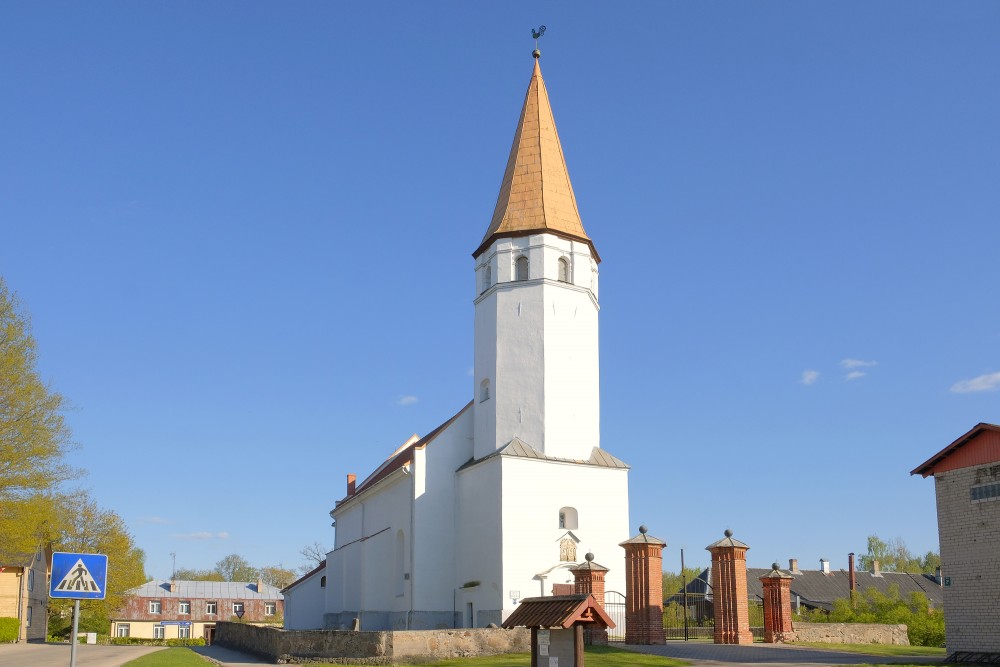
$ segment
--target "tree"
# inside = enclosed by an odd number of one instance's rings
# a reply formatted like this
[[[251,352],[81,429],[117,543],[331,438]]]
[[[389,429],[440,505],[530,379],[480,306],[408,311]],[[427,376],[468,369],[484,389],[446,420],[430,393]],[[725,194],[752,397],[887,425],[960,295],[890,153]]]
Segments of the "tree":
[[[283,567],[279,564],[278,566],[265,566],[260,569],[259,575],[262,582],[278,588],[283,588],[296,580],[297,576],[294,572]]]
[[[123,519],[114,511],[101,509],[84,491],[57,497],[58,514],[61,518],[60,531],[54,545],[56,550],[73,553],[95,553],[108,555],[108,567],[105,600],[82,600],[80,626],[82,631],[106,632],[113,612],[122,607],[128,590],[142,584],[147,580],[144,569],[145,553],[136,546]],[[69,616],[66,612],[73,601],[53,599],[50,603],[51,631],[67,630]]]
[[[664,599],[681,592],[685,584],[684,583],[690,584],[705,569],[697,567],[685,567],[682,573],[662,572],[662,594]]]
[[[308,561],[298,568],[303,574],[326,562],[326,555],[329,550],[317,541],[302,548],[299,553]]]
[[[29,322],[15,295],[9,291],[4,280],[0,277],[0,534],[4,534],[4,549],[32,552],[51,530],[53,506],[51,496],[64,481],[78,477],[80,473],[66,465],[63,457],[71,449],[70,434],[62,415],[65,405],[64,399],[40,378],[36,367],[37,357],[36,343],[30,332]]]
[[[202,570],[191,568],[178,568],[175,573],[176,580],[195,581],[224,581],[223,576],[217,570],[213,570],[206,569]]]
[[[879,562],[881,570],[889,572],[920,573],[933,574],[940,565],[940,558],[938,554],[930,551],[922,557],[916,556],[910,552],[902,539],[898,537],[887,542],[875,535],[870,535],[867,539],[867,554],[860,556],[859,561],[859,567],[863,570],[872,570],[874,560]]]
[[[244,558],[237,554],[230,554],[216,563],[215,571],[221,575],[223,581],[228,581],[247,582],[256,581],[259,573],[258,569],[254,567]]]

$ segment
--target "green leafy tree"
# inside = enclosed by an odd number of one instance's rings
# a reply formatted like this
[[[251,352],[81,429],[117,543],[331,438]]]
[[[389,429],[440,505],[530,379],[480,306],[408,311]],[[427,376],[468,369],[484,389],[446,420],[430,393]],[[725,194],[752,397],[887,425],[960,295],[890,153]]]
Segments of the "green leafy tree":
[[[177,568],[175,575],[176,580],[195,581],[225,581],[221,573],[214,569]]]
[[[111,616],[124,604],[128,590],[144,583],[147,579],[144,568],[145,553],[137,547],[123,519],[113,511],[100,508],[85,492],[77,492],[57,498],[58,513],[61,522],[59,535],[54,544],[56,550],[73,553],[95,553],[108,555],[108,567],[105,600],[81,600],[80,631],[107,633]],[[68,630],[71,617],[68,611],[73,604],[71,600],[54,600],[50,601],[50,631],[56,634]]]
[[[943,646],[945,637],[943,609],[930,607],[928,599],[923,593],[912,592],[904,599],[900,594],[898,587],[893,584],[886,593],[870,588],[854,596],[853,600],[845,598],[836,600],[829,615],[821,613],[812,613],[802,619],[811,622],[864,623],[905,624],[908,630],[908,637],[911,645],[934,646]]]
[[[31,552],[53,532],[55,506],[50,495],[57,491],[61,483],[79,476],[80,472],[69,467],[64,460],[65,454],[72,448],[69,431],[62,414],[66,406],[63,397],[42,380],[37,371],[37,345],[30,331],[29,321],[15,295],[9,291],[4,280],[0,277],[0,533],[7,551]]]
[[[889,572],[917,573],[933,574],[940,565],[940,558],[938,554],[930,551],[922,557],[915,556],[907,547],[901,537],[885,541],[874,534],[867,537],[867,553],[859,558],[859,567],[863,570],[872,570],[874,560],[878,561],[882,570]]]
[[[224,581],[249,582],[254,581],[258,578],[259,570],[251,565],[246,559],[237,554],[230,554],[217,562],[215,569],[222,577]]]
[[[664,571],[662,574],[662,594],[664,599],[682,591],[685,580],[688,585],[705,569],[700,567],[685,567],[682,573],[676,573]]]
[[[260,568],[259,575],[262,582],[278,588],[283,588],[298,579],[296,573],[279,565],[277,566],[267,566]]]

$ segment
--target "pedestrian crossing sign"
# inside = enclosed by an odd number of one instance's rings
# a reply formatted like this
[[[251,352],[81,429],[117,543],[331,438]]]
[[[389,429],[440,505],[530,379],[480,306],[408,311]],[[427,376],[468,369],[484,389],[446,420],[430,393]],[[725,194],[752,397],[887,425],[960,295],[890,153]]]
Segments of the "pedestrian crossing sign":
[[[52,557],[50,598],[87,599],[105,599],[108,556],[101,554],[87,554],[55,552]]]

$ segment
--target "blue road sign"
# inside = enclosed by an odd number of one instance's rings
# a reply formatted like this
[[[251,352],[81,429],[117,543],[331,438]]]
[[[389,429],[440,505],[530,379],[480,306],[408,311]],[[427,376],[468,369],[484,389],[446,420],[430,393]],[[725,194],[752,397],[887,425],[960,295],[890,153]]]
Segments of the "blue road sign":
[[[105,599],[108,557],[102,554],[85,554],[54,552],[52,558],[50,598],[87,599]]]

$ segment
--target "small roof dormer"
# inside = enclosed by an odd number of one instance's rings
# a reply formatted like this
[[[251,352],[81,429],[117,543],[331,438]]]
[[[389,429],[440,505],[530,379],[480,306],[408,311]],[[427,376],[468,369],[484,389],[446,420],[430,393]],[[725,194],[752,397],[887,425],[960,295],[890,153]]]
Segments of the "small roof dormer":
[[[477,258],[498,237],[524,236],[535,233],[547,233],[587,243],[591,248],[595,260],[601,261],[592,242],[583,227],[539,63],[539,53],[535,50],[535,63],[523,106],[492,219],[480,245],[472,255]]]

